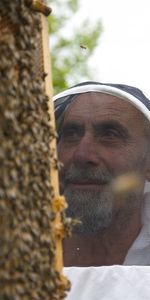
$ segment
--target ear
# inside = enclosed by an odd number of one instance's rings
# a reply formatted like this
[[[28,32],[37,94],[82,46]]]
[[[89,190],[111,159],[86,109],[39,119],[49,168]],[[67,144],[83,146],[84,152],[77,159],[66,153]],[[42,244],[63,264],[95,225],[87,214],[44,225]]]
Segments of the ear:
[[[150,181],[150,171],[149,172],[148,171],[146,175],[146,179],[149,183]]]
[[[145,176],[146,174],[145,178],[149,183],[150,181],[150,161],[146,162],[148,163],[146,167],[146,169]]]

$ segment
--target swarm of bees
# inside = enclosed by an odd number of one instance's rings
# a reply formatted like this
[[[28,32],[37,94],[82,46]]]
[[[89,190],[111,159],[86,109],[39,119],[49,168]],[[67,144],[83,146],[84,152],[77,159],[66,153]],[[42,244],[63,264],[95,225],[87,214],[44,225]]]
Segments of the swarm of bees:
[[[55,135],[49,126],[48,99],[44,92],[44,77],[40,76],[36,70],[34,58],[38,47],[38,42],[41,29],[40,15],[31,9],[31,0],[0,0],[0,58],[0,136],[1,140],[0,155],[0,164],[1,168],[0,177],[0,290],[0,299],[23,300],[31,299],[35,300],[48,299],[55,300],[64,298],[65,293],[65,289],[62,283],[60,274],[55,270],[55,246],[52,226],[55,216],[55,212],[52,208],[52,203],[53,189],[50,182],[50,162],[52,162],[52,157],[50,157],[50,141]]]

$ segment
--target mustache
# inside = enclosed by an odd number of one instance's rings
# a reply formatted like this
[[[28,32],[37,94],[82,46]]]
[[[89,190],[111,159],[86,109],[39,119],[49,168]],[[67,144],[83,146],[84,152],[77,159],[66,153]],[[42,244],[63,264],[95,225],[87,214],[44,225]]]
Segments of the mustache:
[[[63,170],[62,173],[61,178],[65,183],[73,181],[82,181],[83,183],[88,181],[95,182],[101,184],[106,184],[111,182],[113,178],[113,175],[105,168],[87,166],[83,168],[84,167],[74,166],[76,165],[71,165],[67,170]]]

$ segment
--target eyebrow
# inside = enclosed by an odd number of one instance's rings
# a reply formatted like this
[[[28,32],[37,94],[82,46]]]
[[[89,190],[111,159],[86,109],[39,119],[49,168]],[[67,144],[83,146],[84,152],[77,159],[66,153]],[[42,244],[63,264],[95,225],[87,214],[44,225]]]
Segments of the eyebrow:
[[[113,129],[118,130],[118,131],[122,136],[124,138],[130,138],[130,135],[128,130],[121,124],[120,123],[120,122],[113,120],[107,120],[109,121],[98,122],[100,123],[93,124],[94,130],[97,132],[101,132],[109,129]]]
[[[106,121],[102,121],[94,123],[93,121],[93,125],[92,125],[95,132],[95,133],[99,133],[99,134],[106,131],[106,130],[113,129],[118,131],[124,140],[125,139],[130,139],[130,135],[128,130],[119,122],[115,120],[110,120]],[[84,124],[82,122],[74,121],[70,121],[68,122],[62,126],[60,133],[60,137],[63,133],[63,132],[69,129],[76,129],[82,131],[84,131]]]
[[[81,123],[83,122],[73,121],[68,121],[70,122],[66,122],[63,126],[62,124],[62,130],[69,128],[74,127],[84,128],[84,124]]]
[[[67,122],[66,124],[62,125],[61,129],[60,130],[60,137],[63,133],[64,132],[70,129],[74,129],[82,131],[84,131],[84,124],[81,123],[83,122],[78,122],[74,121],[76,122],[72,121]]]

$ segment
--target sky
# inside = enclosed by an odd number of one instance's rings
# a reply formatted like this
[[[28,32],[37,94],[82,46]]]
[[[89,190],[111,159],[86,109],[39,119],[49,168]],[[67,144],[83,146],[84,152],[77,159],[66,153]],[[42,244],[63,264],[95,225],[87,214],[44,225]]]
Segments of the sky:
[[[101,19],[103,26],[103,32],[100,38],[98,47],[95,51],[93,56],[90,60],[90,66],[92,70],[95,70],[95,79],[104,82],[112,82],[123,83],[136,86],[142,89],[148,95],[150,95],[150,0],[80,0],[80,8],[76,17],[80,20],[87,17],[94,21],[94,20]]]

